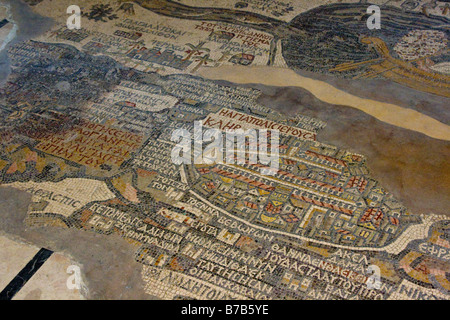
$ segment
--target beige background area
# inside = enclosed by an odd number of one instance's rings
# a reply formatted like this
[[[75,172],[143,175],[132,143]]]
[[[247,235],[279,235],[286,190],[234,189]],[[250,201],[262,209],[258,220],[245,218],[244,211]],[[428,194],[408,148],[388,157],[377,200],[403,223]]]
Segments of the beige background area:
[[[59,253],[53,253],[50,257],[13,298],[13,300],[77,300],[84,299],[79,290],[69,290],[66,284],[70,275],[66,272],[68,267],[75,264],[70,259]],[[0,236],[0,291],[3,290],[26,265],[41,248],[10,239],[5,236]]]

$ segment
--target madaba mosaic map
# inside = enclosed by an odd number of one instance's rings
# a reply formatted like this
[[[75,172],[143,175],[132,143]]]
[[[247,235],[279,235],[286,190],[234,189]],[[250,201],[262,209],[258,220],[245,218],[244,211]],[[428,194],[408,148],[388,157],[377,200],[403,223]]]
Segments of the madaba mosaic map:
[[[4,0],[0,2],[0,292],[1,299],[310,300],[448,300],[450,296],[450,72],[449,32],[450,2],[429,0],[133,0]]]

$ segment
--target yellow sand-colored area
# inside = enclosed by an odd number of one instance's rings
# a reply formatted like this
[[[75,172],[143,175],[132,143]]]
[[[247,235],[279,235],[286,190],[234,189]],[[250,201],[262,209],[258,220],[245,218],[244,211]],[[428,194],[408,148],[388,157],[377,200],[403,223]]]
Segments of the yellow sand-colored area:
[[[264,66],[260,67],[230,66],[223,66],[215,68],[202,67],[197,74],[212,80],[224,80],[240,84],[251,83],[257,83],[270,86],[284,86],[299,87],[305,89],[319,99],[327,103],[343,105],[358,109],[386,123],[425,134],[430,137],[450,141],[450,127],[447,125],[417,111],[392,104],[369,99],[361,98],[336,88],[325,82],[308,78],[300,75],[289,69],[269,67]]]

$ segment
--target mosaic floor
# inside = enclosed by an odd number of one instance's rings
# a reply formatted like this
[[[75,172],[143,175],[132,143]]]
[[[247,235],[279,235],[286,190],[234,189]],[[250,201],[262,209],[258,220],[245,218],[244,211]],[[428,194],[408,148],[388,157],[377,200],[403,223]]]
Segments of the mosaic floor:
[[[60,0],[0,0],[0,299],[76,299],[325,300],[340,299],[387,300],[398,299],[425,300],[450,299],[450,108],[449,2],[445,1],[415,0],[388,1],[302,0],[182,0],[86,1]],[[248,152],[242,162],[237,161],[239,142],[225,162],[205,146],[205,142],[217,143],[225,133],[240,129],[258,133],[258,141],[248,138],[240,143]],[[278,155],[274,162],[260,155],[264,149]],[[371,28],[369,21],[377,21],[376,8],[380,10],[379,28]],[[179,138],[188,140],[188,149],[181,148]],[[258,153],[258,162],[251,162],[252,150]],[[214,150],[225,150],[225,141]]]

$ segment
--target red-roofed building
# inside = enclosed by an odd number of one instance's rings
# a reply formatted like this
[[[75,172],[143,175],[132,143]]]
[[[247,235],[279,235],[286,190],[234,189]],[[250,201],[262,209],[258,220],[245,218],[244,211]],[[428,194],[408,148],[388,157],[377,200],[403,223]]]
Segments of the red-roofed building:
[[[377,208],[368,208],[360,219],[359,224],[363,226],[374,230],[380,227],[384,215],[381,209]]]

